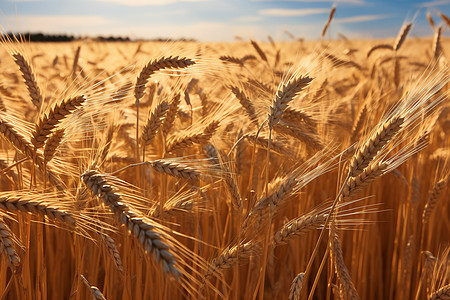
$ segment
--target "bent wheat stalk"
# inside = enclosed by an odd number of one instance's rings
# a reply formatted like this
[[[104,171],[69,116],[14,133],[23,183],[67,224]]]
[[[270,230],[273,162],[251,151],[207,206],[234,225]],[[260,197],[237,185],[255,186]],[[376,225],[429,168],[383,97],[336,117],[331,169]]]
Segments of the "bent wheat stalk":
[[[175,266],[176,262],[175,256],[172,254],[172,250],[170,246],[165,240],[165,236],[161,233],[155,230],[158,227],[157,224],[147,218],[139,216],[138,214],[130,210],[129,206],[123,202],[122,195],[116,192],[114,187],[109,185],[105,175],[94,169],[90,169],[83,173],[81,177],[86,186],[90,189],[94,196],[97,196],[107,204],[116,217],[142,245],[147,253],[153,253],[154,258],[157,263],[161,263],[163,271],[171,274],[178,278],[181,273]]]

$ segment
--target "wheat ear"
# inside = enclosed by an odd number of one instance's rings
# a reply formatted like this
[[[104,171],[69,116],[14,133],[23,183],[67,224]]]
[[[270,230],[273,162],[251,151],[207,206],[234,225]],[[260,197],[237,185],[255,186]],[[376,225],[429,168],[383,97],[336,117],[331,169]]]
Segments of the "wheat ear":
[[[177,94],[176,94],[171,102],[162,126],[162,131],[165,137],[169,133],[172,128],[174,124],[175,119],[177,115],[179,105],[181,101],[181,97],[179,93]]]
[[[50,136],[45,144],[44,149],[44,158],[45,162],[49,162],[55,155],[58,148],[64,136],[64,129],[58,129]]]
[[[243,139],[247,139],[248,141],[252,143],[256,143],[256,145],[264,149],[267,149],[268,143],[268,139],[264,137],[258,136],[254,133],[248,133],[244,135],[243,134]],[[286,151],[281,144],[275,141],[271,141],[271,148],[270,150],[275,152],[281,154],[285,153]]]
[[[135,98],[138,103],[144,94],[145,86],[149,79],[151,75],[160,70],[167,69],[183,69],[195,64],[195,62],[190,59],[176,56],[174,57],[168,56],[170,57],[163,57],[159,59],[151,61],[145,66],[144,66],[139,75],[137,79],[134,92]]]
[[[446,15],[440,12],[438,12],[438,14],[446,24],[449,28],[450,26],[450,18]]]
[[[350,177],[345,184],[341,195],[338,201],[344,201],[354,195],[359,191],[366,187],[376,179],[383,174],[383,172],[387,169],[388,165],[387,163],[383,163],[379,162],[369,166],[362,171],[361,173],[354,177]]]
[[[291,284],[290,291],[289,295],[288,300],[300,300],[300,294],[303,283],[304,275],[303,271],[302,273],[299,273],[294,279]]]
[[[352,158],[349,169],[349,175],[354,177],[358,175],[369,165],[372,160],[377,154],[380,149],[390,141],[393,136],[399,131],[405,119],[397,116],[388,121],[383,123],[379,128],[377,132],[358,150]]]
[[[335,270],[338,278],[340,282],[340,293],[343,299],[360,299],[360,298],[355,288],[352,280],[344,261],[341,244],[337,233],[335,228],[333,226],[330,233],[331,235],[330,239],[331,255],[335,265]]]
[[[295,127],[290,126],[289,124],[281,121],[273,127],[273,128],[280,133],[282,133],[290,136],[296,139],[297,139],[309,147],[316,151],[320,150],[324,147],[318,138],[313,134],[309,132],[301,130]]]
[[[28,90],[32,102],[39,110],[42,104],[42,96],[39,87],[37,83],[36,78],[30,65],[22,54],[18,53],[12,55],[21,72]]]
[[[408,23],[402,27],[393,45],[393,49],[394,51],[398,51],[404,42],[408,34],[412,27],[412,23]]]
[[[173,161],[161,159],[159,160],[151,161],[146,163],[153,167],[156,171],[176,177],[183,178],[196,181],[199,180],[200,172],[193,168]]]
[[[441,26],[440,26],[435,29],[435,33],[433,41],[432,54],[433,52],[433,58],[436,59],[438,58],[440,53],[442,50],[440,40],[441,40],[442,28]]]
[[[300,76],[291,80],[279,88],[277,92],[269,109],[269,113],[268,117],[269,123],[269,128],[273,128],[273,126],[279,122],[284,111],[287,107],[287,104],[291,101],[304,89],[309,85],[312,80],[310,77],[304,77]]]
[[[384,49],[393,50],[393,46],[389,44],[379,44],[374,46],[368,51],[368,52],[366,56],[366,58],[369,58],[371,54],[375,51],[380,49]]]
[[[431,12],[427,12],[427,18],[430,25],[434,30],[435,27],[435,23],[430,13]]]
[[[0,119],[0,132],[5,136],[6,140],[14,146],[18,150],[24,155],[31,159],[35,158],[34,159],[34,163],[42,170],[44,170],[45,162],[44,164],[44,159],[40,153],[34,155],[34,151],[32,146],[22,135],[17,132],[11,124],[4,120]],[[60,189],[65,185],[63,183],[53,172],[47,171],[47,174],[49,181]]]
[[[243,66],[243,62],[240,58],[232,56],[228,56],[229,55],[225,56],[221,56],[218,58],[224,62],[227,62],[236,64],[240,66]]]
[[[242,106],[250,119],[256,126],[259,126],[257,117],[253,103],[251,101],[242,90],[241,91],[238,87],[232,86],[231,89],[233,93],[239,101]]]
[[[207,144],[218,128],[219,128],[220,122],[216,120],[214,120],[205,127],[201,133],[192,134],[190,135],[184,135],[174,138],[170,141],[168,143],[167,151],[170,152],[183,149],[190,146],[195,145],[193,144],[203,145]]]
[[[364,105],[362,109],[361,109],[355,122],[352,131],[352,141],[355,141],[358,137],[363,127],[367,117],[368,111],[367,105]]]
[[[331,22],[336,11],[336,6],[333,6],[330,12],[327,22],[324,27],[321,34],[321,38],[323,39]]]
[[[448,179],[447,178],[443,178],[435,183],[429,195],[429,197],[424,209],[422,216],[422,221],[424,224],[428,222],[429,219],[431,214],[447,184]]]
[[[232,172],[228,163],[221,163],[216,149],[213,145],[209,144],[205,146],[205,150],[208,156],[211,160],[211,163],[215,166],[219,166],[224,180],[227,186],[232,198],[232,202],[233,206],[239,210],[242,205],[242,200],[236,180]]]
[[[431,300],[446,300],[450,299],[450,284],[447,284],[431,294],[428,299]]]
[[[114,241],[110,236],[105,233],[100,233],[101,238],[105,245],[108,253],[109,255],[112,259],[117,270],[118,270],[123,276],[124,272],[123,264],[121,259],[120,254]]]
[[[75,53],[72,68],[72,75],[75,79],[76,75],[76,72],[78,67],[78,63],[80,55],[81,46],[78,46]]]
[[[82,281],[89,290],[93,300],[106,300],[106,299],[101,292],[97,287],[91,285],[83,275],[80,275],[82,280]]]
[[[169,108],[168,102],[164,101],[155,107],[155,108],[147,122],[143,130],[143,133],[141,139],[143,146],[150,144],[156,135],[164,120]]]
[[[220,255],[212,260],[207,272],[206,277],[209,277],[218,272],[230,268],[236,264],[238,260],[246,259],[250,257],[257,249],[257,244],[254,242],[249,242],[245,243],[241,243],[230,248],[226,248]]]
[[[50,111],[48,115],[44,114],[44,116],[36,123],[34,131],[32,132],[32,136],[31,141],[35,148],[41,148],[44,144],[51,132],[57,125],[62,120],[74,111],[80,107],[87,99],[83,96],[77,96],[79,97],[70,98],[61,102],[61,103],[54,106]]]
[[[322,226],[325,222],[328,216],[328,213],[319,213],[321,214],[308,215],[297,218],[286,224],[277,232],[275,234],[273,238],[273,243],[274,247],[279,245],[284,244],[291,240],[295,237],[318,227]]]
[[[0,197],[0,209],[7,211],[20,211],[34,214],[42,216],[46,216],[53,220],[58,220],[69,225],[74,226],[76,224],[74,216],[71,212],[59,209],[59,208],[41,201],[36,201],[29,199],[18,197]]]
[[[309,131],[315,132],[317,127],[317,121],[313,119],[313,117],[300,109],[288,106],[285,110],[282,116],[282,121],[285,121],[296,125],[299,126],[299,124],[303,122],[307,127]]]
[[[128,205],[124,203],[121,194],[117,193],[113,187],[109,185],[104,175],[93,168],[83,173],[81,177],[86,186],[91,190],[93,194],[103,200],[110,208],[117,218],[135,237],[143,246],[147,253],[153,253],[154,258],[157,263],[161,262],[164,272],[170,273],[177,277],[181,274],[175,266],[176,262],[175,256],[171,252],[171,247],[165,241],[165,236],[154,230],[157,226],[150,220],[137,214],[129,209]]]
[[[14,235],[6,224],[4,223],[3,218],[0,218],[0,252],[6,255],[7,263],[11,270],[15,271],[20,265],[20,258],[17,253],[14,247],[13,248],[14,242]]]
[[[260,57],[263,61],[268,62],[267,56],[265,54],[256,41],[252,40],[251,39],[251,43],[254,48]]]

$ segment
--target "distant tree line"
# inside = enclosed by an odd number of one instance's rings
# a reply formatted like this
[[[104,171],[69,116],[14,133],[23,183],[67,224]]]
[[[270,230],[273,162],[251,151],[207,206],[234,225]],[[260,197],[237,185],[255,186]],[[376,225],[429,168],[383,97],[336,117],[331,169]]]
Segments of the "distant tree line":
[[[33,33],[22,33],[23,38],[27,41],[34,42],[70,42],[70,41],[86,39],[86,37],[76,37],[72,35],[60,34],[55,34]],[[115,42],[119,42],[130,41],[132,40],[128,37],[101,36],[95,37],[88,37],[88,38],[100,41]],[[176,41],[195,42],[195,39],[186,39],[188,38],[172,39],[156,38],[154,39],[140,39],[140,40],[165,42],[172,41]],[[14,37],[19,35],[11,32],[6,34],[14,41]]]

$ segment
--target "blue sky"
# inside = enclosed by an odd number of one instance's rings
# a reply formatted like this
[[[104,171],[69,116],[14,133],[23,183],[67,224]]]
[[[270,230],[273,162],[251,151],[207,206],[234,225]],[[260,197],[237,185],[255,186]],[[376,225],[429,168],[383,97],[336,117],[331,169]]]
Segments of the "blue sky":
[[[443,22],[436,13],[439,11],[450,16],[450,0],[418,1],[396,0],[337,0],[333,1],[293,0],[288,1],[252,0],[35,0],[0,0],[0,9],[3,15],[0,19],[0,24],[6,28],[10,27],[15,31],[19,28],[21,32],[38,32],[94,36],[99,35],[128,36],[135,38],[193,38],[203,41],[231,41],[237,35],[245,39],[254,39],[263,40],[270,34],[275,40],[288,40],[285,29],[298,37],[310,39],[318,39],[332,6],[336,5],[337,9],[327,37],[336,38],[339,32],[350,38],[384,38],[396,36],[400,28],[405,22],[413,21],[412,36],[429,36],[433,34],[426,18],[426,11],[430,12],[437,24]],[[448,35],[450,27],[443,31]]]

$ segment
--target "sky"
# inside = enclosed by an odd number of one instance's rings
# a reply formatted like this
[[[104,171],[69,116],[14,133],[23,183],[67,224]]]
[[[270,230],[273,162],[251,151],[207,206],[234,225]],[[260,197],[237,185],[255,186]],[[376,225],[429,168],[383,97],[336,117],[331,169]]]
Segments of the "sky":
[[[426,12],[430,12],[436,24],[442,23],[442,19],[438,16],[438,11],[450,17],[450,0],[415,1],[399,0],[289,0],[285,1],[261,0],[0,0],[0,23],[5,31],[38,32],[53,34],[68,34],[78,36],[108,36],[137,38],[192,38],[202,41],[232,41],[238,36],[245,40],[253,39],[266,41],[269,34],[276,41],[290,40],[288,32],[298,38],[319,39],[331,9],[335,4],[336,12],[326,37],[335,38],[342,34],[349,38],[384,38],[395,37],[402,26],[407,22],[413,21],[411,36],[432,36],[433,32],[427,21]],[[450,28],[446,27],[443,34],[449,36]]]

